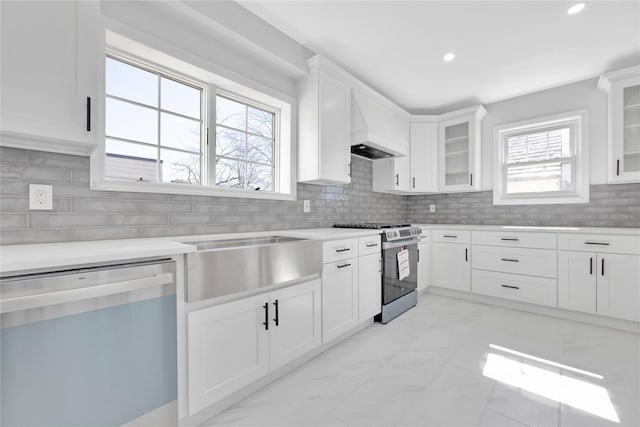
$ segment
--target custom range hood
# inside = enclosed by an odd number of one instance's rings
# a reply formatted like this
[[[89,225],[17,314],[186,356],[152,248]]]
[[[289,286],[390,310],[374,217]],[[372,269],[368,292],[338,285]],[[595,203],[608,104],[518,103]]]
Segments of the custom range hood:
[[[383,98],[379,94],[358,89],[353,89],[351,100],[351,153],[363,157],[374,160],[399,156],[405,156],[409,154],[408,113]]]

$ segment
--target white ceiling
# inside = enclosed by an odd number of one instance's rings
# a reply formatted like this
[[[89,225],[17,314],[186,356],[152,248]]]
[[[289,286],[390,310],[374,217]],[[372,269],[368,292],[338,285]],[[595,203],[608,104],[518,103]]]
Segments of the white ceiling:
[[[240,0],[240,4],[308,48],[331,59],[409,111],[415,113],[438,113],[479,103],[483,104],[596,76],[606,71],[640,63],[640,1],[590,1],[580,14],[569,16],[566,11],[573,1],[278,1],[252,1]],[[454,51],[457,59],[450,63],[443,63],[443,54]]]

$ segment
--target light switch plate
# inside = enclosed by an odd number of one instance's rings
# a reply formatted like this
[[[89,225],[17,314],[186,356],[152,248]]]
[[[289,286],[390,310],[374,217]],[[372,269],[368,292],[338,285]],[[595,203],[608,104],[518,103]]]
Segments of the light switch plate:
[[[435,204],[431,204],[430,203],[429,208],[430,213],[434,213],[436,211],[436,207]]]
[[[303,207],[304,214],[305,213],[309,213],[311,211],[310,200],[304,200]]]
[[[47,185],[29,184],[29,210],[52,210],[53,206],[52,202],[53,188],[51,185]]]

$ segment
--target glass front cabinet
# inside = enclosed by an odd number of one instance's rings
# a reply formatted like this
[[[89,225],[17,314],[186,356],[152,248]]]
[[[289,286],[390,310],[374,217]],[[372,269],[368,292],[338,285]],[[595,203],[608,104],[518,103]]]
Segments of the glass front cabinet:
[[[640,182],[640,66],[635,66],[606,74],[600,77],[598,87],[608,93],[608,183],[623,183]]]
[[[477,106],[443,115],[439,124],[439,134],[438,138],[439,144],[439,192],[447,192],[479,191],[481,187],[481,122],[487,111],[481,106]]]

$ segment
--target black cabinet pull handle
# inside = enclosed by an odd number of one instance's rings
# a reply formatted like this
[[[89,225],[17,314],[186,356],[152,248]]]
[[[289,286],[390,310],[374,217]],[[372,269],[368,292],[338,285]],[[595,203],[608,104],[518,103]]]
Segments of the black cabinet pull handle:
[[[443,237],[448,238],[456,238],[459,236],[455,235],[443,235]]]
[[[91,97],[87,97],[86,100],[86,128],[87,132],[91,132]]]
[[[275,309],[275,318],[273,319],[276,327],[277,326],[279,325],[279,307],[278,300],[276,299],[273,304]]]
[[[368,243],[367,242],[366,247],[375,247],[379,245],[377,243],[371,244]]]
[[[504,284],[500,285],[504,288],[514,289],[518,290],[519,288],[520,287],[508,285]]]
[[[500,239],[503,241],[519,241],[519,238],[506,238],[504,237]]]
[[[601,261],[601,275],[604,276],[605,274],[605,262],[604,257]]]
[[[465,262],[468,262],[468,248],[465,248]]]
[[[470,174],[470,185],[473,186],[473,174]]]
[[[350,163],[348,164],[349,168],[348,176],[351,177],[352,175],[352,163]]]
[[[399,175],[398,173],[395,175],[396,179],[396,186],[400,185],[399,184]]]
[[[588,245],[596,245],[609,246],[610,244],[611,243],[601,242],[592,242],[586,241],[585,244]]]
[[[509,262],[519,262],[519,260],[514,258],[501,258],[502,261]]]
[[[269,309],[269,304],[267,303],[266,302],[263,306],[263,307],[265,311],[265,316],[263,324],[265,326],[265,330],[268,330],[269,328],[269,313],[268,315]]]
[[[590,261],[590,275],[594,274],[593,273],[593,259],[591,256]]]
[[[342,249],[336,249],[336,252],[339,253],[349,251],[352,249],[348,248],[344,248]]]
[[[347,264],[338,265],[337,268],[339,269],[351,266],[351,264],[349,263],[345,263]]]
[[[415,177],[413,177],[412,180],[412,185],[414,189],[415,187]]]
[[[620,161],[618,158],[617,162],[617,166],[616,168],[617,170],[616,175],[619,176],[620,174]]]
[[[419,264],[420,260],[420,249],[417,249],[417,261]]]

